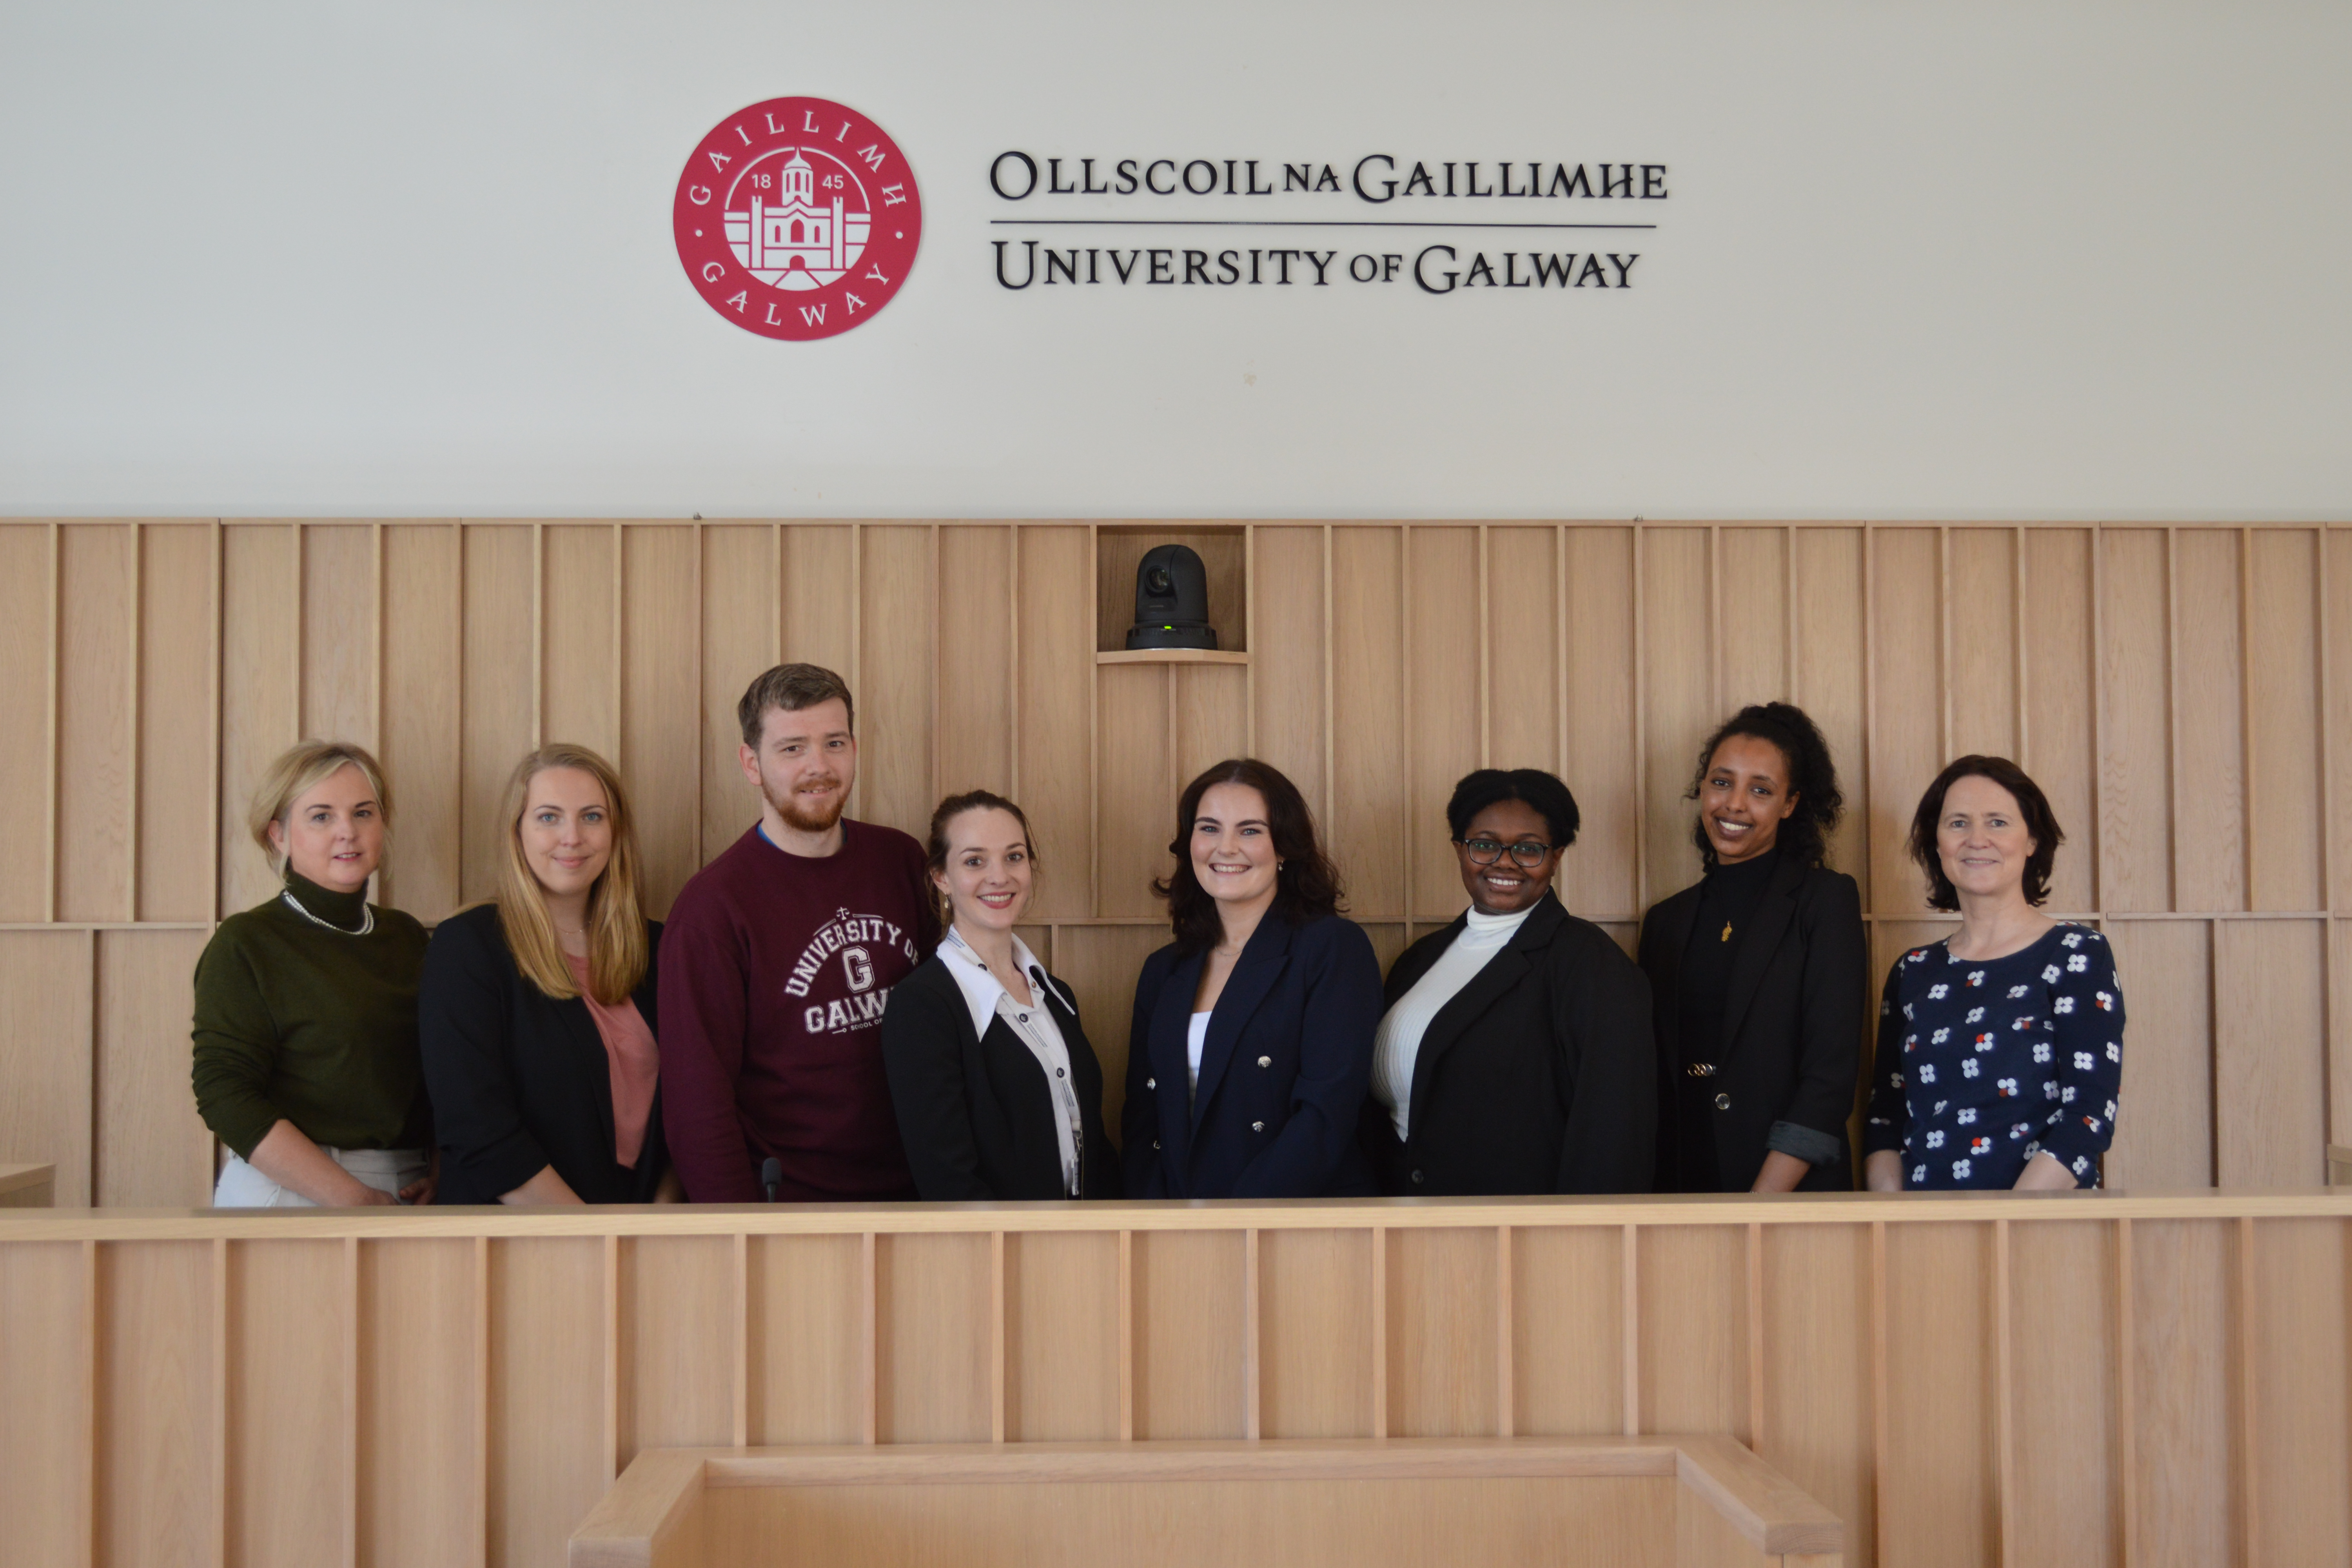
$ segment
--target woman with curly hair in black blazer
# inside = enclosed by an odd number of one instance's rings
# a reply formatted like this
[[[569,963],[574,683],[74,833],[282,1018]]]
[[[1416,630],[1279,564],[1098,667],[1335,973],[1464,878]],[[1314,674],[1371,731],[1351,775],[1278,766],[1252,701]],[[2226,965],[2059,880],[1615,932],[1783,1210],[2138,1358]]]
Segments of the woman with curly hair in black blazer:
[[[1657,1190],[1681,1192],[1851,1190],[1855,1174],[1847,1122],[1856,1101],[1865,999],[1866,947],[1855,880],[1826,867],[1827,839],[1843,807],[1832,760],[1819,730],[1800,708],[1776,702],[1742,708],[1706,742],[1688,796],[1699,804],[1694,832],[1706,869],[1701,881],[1654,905],[1643,921],[1638,960],[1652,982],[1660,1076]]]

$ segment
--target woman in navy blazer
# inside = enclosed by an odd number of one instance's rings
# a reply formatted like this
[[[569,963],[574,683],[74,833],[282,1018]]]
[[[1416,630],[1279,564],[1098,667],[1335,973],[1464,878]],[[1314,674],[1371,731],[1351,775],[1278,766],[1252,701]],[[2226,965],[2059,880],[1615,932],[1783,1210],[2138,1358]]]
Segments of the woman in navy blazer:
[[[1246,1198],[1373,1194],[1373,1172],[1355,1137],[1382,1001],[1379,963],[1363,931],[1339,915],[1338,878],[1318,843],[1311,814],[1296,786],[1271,765],[1245,758],[1220,763],[1192,782],[1179,804],[1175,872],[1153,890],[1168,900],[1176,940],[1146,961],[1136,992],[1122,1122],[1127,1194],[1145,1198]]]

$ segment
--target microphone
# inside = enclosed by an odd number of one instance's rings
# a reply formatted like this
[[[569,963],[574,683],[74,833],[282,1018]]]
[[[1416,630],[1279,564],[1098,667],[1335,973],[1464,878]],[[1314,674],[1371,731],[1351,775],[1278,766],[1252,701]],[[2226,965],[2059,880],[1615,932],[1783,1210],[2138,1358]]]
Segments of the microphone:
[[[761,1176],[765,1194],[765,1201],[772,1203],[778,1201],[782,1174],[781,1161],[772,1155],[763,1161],[761,1171]]]

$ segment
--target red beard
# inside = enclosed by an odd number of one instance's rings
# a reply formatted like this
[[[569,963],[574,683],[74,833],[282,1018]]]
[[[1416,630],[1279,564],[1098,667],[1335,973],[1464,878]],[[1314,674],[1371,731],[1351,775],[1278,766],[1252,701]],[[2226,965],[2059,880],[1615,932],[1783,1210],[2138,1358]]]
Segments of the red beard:
[[[845,806],[845,791],[833,798],[830,804],[820,811],[812,812],[802,807],[796,795],[788,791],[781,798],[762,782],[762,793],[769,805],[773,807],[785,824],[795,831],[814,834],[829,832],[839,821]],[[838,778],[823,781],[838,785]]]

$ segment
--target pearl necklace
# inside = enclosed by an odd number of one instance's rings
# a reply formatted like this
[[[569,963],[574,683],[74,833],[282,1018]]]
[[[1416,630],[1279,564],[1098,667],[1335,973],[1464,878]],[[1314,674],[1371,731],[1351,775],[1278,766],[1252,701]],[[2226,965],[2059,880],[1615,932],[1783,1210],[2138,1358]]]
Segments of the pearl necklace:
[[[286,904],[311,923],[336,933],[349,937],[364,937],[373,931],[374,925],[373,908],[362,901],[362,924],[355,931],[338,926],[312,913],[298,900],[289,888],[281,891],[281,898]]]

